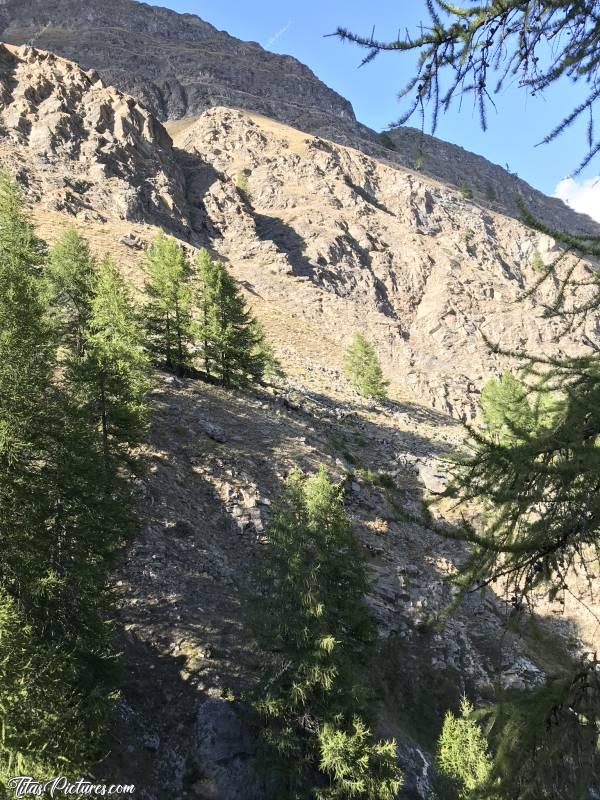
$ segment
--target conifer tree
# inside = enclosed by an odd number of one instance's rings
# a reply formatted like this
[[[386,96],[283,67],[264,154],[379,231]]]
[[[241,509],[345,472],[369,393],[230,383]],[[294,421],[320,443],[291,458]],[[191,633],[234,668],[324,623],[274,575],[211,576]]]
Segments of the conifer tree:
[[[464,696],[460,706],[460,713],[457,717],[449,710],[445,717],[443,727],[437,746],[436,763],[444,786],[452,790],[458,800],[475,800],[479,791],[489,783],[492,766],[492,762],[487,741],[482,730],[473,718],[474,708]],[[495,800],[501,800],[496,794]],[[493,796],[488,794],[490,800]]]
[[[255,336],[256,343],[253,354],[260,368],[260,374],[262,378],[268,381],[277,382],[285,378],[285,373],[266,334],[262,323],[258,320],[254,318]]]
[[[360,333],[356,332],[351,344],[346,352],[345,365],[346,372],[355,389],[364,397],[382,399],[386,397],[386,388],[388,384],[385,380],[374,348]]]
[[[198,257],[199,299],[200,318],[198,325],[198,337],[201,344],[205,370],[214,376],[225,387],[245,385],[250,382],[260,381],[267,370],[275,368],[274,357],[265,342],[264,331],[248,310],[245,300],[239,288],[222,263],[211,259],[207,251],[201,250]]]
[[[146,263],[149,279],[146,289],[148,300],[144,309],[144,317],[146,325],[149,351],[157,363],[182,376],[191,366],[190,347],[192,340],[192,291],[190,285],[190,271],[185,251],[172,239],[160,232],[148,252]]]
[[[0,541],[0,636],[3,644],[0,665],[0,776],[27,765],[32,770],[82,768],[96,746],[111,697],[104,668],[111,659],[108,649],[108,632],[99,598],[106,579],[101,564],[104,548],[97,496],[97,460],[85,443],[86,428],[79,429],[54,381],[55,341],[44,307],[41,277],[45,248],[32,231],[19,190],[4,174],[0,174]],[[71,454],[80,453],[76,465]]]
[[[211,346],[212,339],[214,335],[214,311],[217,301],[217,262],[213,261],[207,249],[203,248],[198,251],[196,262],[198,281],[198,298],[199,319],[197,325],[197,331],[202,353],[204,369],[207,375],[211,375],[213,371],[213,359],[215,355]]]
[[[554,414],[559,412],[560,405],[551,392],[532,389],[509,372],[504,372],[498,381],[491,379],[484,385],[481,396],[481,411],[487,434],[502,444],[519,441],[523,442],[533,434],[551,426],[554,418]]]
[[[4,173],[0,173],[0,526],[2,545],[0,556],[0,585],[17,597],[30,588],[29,579],[36,581],[35,571],[39,564],[30,564],[35,543],[33,532],[42,526],[43,519],[40,474],[49,457],[46,418],[46,404],[55,355],[41,294],[39,276],[44,257],[44,246],[36,237],[25,213],[23,200],[17,187]]]
[[[375,633],[364,599],[369,585],[364,560],[342,506],[340,492],[323,469],[308,479],[296,470],[290,475],[284,497],[272,513],[266,571],[258,577],[264,589],[254,625],[260,644],[273,655],[273,661],[258,689],[254,705],[264,725],[264,740],[282,768],[286,789],[292,797],[313,797],[313,770],[319,766],[327,777],[326,785],[314,795],[325,798],[350,797],[365,800],[392,800],[400,784],[393,743],[373,743],[363,720],[366,693],[363,673]]]
[[[90,316],[96,269],[95,260],[91,254],[88,242],[73,228],[69,228],[58,242],[50,250],[48,262],[45,272],[49,304],[59,330],[62,341],[77,355],[82,355],[84,346],[84,333]]]
[[[42,782],[52,775],[67,774],[75,777],[85,772],[98,756],[97,747],[106,726],[110,709],[108,703],[99,703],[98,686],[93,693],[89,691],[89,675],[83,669],[78,676],[74,668],[72,651],[56,643],[40,641],[34,630],[23,617],[15,600],[0,588],[0,640],[3,646],[0,662],[0,796],[5,797],[2,789],[7,789],[8,781],[18,775],[29,775]]]
[[[106,257],[101,264],[95,285],[85,337],[85,355],[81,365],[75,365],[76,381],[84,390],[84,401],[97,420],[107,470],[111,458],[119,460],[133,446],[139,442],[145,427],[145,393],[148,387],[148,363],[143,346],[143,333],[137,321],[134,308],[125,283],[110,258]]]
[[[24,211],[24,204],[19,190],[6,174],[0,172],[0,463],[8,469],[25,465],[31,457],[35,439],[40,433],[40,416],[54,356],[39,284],[40,269],[45,256],[43,243],[36,237]]]

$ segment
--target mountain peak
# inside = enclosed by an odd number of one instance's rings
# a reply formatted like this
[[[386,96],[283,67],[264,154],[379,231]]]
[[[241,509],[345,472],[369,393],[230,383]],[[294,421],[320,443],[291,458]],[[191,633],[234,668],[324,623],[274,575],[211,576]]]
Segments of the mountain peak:
[[[174,119],[201,113],[211,106],[222,105],[260,112],[292,124],[315,115],[355,121],[354,112],[350,103],[321,82],[310,69],[292,57],[270,53],[254,42],[242,42],[192,14],[179,14],[169,9],[128,0],[112,0],[91,6],[81,0],[7,0],[0,8],[0,38],[9,43],[28,44],[57,53],[87,68],[96,68],[107,82],[137,98],[160,119]]]

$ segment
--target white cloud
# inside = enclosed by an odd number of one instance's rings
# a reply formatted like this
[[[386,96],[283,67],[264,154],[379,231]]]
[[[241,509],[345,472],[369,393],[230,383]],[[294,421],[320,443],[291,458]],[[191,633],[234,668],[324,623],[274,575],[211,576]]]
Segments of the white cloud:
[[[596,176],[579,182],[570,177],[565,178],[558,183],[554,191],[553,196],[562,200],[574,210],[581,213],[587,214],[595,220],[600,222],[600,176]]]

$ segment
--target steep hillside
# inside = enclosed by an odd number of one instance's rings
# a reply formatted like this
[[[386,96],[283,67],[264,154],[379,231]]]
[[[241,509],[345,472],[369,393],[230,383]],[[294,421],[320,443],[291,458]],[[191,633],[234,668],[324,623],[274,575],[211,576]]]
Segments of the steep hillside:
[[[537,353],[556,351],[561,325],[555,320],[543,320],[541,303],[549,303],[557,288],[549,282],[541,291],[539,300],[521,299],[539,276],[533,267],[535,252],[548,264],[558,253],[555,243],[508,218],[479,208],[445,185],[317,137],[307,136],[266,119],[215,108],[194,121],[175,122],[170,128],[176,144],[187,154],[180,162],[186,173],[191,206],[201,199],[203,212],[209,220],[212,246],[232,263],[237,275],[249,281],[255,291],[292,318],[304,318],[328,340],[334,361],[356,329],[363,328],[376,343],[390,375],[402,389],[455,416],[472,416],[483,379],[507,366],[507,361],[490,353],[481,334],[509,349],[524,349]],[[593,324],[571,335],[560,336],[560,348],[574,352],[596,336]]]
[[[306,344],[323,361],[341,367],[340,354],[356,329],[364,329],[376,344],[390,378],[402,392],[458,417],[473,417],[482,381],[506,367],[507,360],[489,353],[483,335],[507,348],[546,353],[557,351],[576,352],[586,348],[596,335],[593,324],[563,337],[559,322],[542,318],[543,304],[550,303],[557,288],[548,281],[536,299],[522,298],[540,275],[534,271],[535,253],[549,264],[558,252],[554,242],[509,218],[482,209],[442,183],[263,117],[225,109],[211,109],[201,116],[169,124],[172,137],[143,107],[72,63],[29,47],[1,46],[2,74],[0,157],[26,187],[30,197],[48,211],[61,211],[83,220],[103,222],[112,219],[161,225],[193,245],[206,244],[228,261],[238,277],[263,305],[267,323],[275,326],[301,320],[301,326],[320,331],[320,342]],[[276,338],[285,342],[286,332],[279,331]]]
[[[338,143],[359,149],[367,154],[412,168],[419,166],[426,174],[471,193],[480,205],[520,218],[516,198],[521,198],[535,215],[552,227],[600,234],[600,226],[588,217],[575,213],[559,200],[546,197],[503,168],[469,152],[409,128],[394,130],[386,139],[356,120],[350,103],[323,84],[307,67],[291,57],[270,53],[256,43],[240,41],[192,14],[178,14],[170,10],[130,0],[109,0],[100,4],[90,4],[82,0],[5,0],[0,5],[0,40],[16,44],[28,44],[54,52],[87,67],[96,69],[107,83],[138,99],[162,121],[198,115],[212,107],[220,106],[256,112]]]
[[[428,624],[455,593],[445,579],[465,557],[464,549],[405,519],[425,497],[439,493],[446,483],[444,457],[462,446],[463,432],[453,417],[472,417],[482,379],[510,363],[488,353],[480,332],[506,346],[544,352],[584,352],[597,335],[592,326],[568,335],[541,315],[557,286],[543,287],[540,301],[522,297],[537,279],[535,252],[548,264],[559,252],[556,243],[508,217],[480,208],[451,188],[424,175],[252,113],[217,107],[164,127],[137,102],[66,60],[32,47],[0,47],[0,162],[17,176],[30,201],[38,232],[52,244],[70,223],[88,238],[97,256],[109,251],[136,289],[144,284],[144,249],[163,226],[191,250],[203,243],[226,261],[267,330],[288,376],[282,386],[243,393],[226,391],[195,380],[157,374],[151,394],[151,428],[142,454],[147,470],[137,483],[142,526],[113,576],[126,675],[110,752],[95,772],[109,782],[136,782],[138,800],[194,797],[209,800],[264,800],[261,785],[248,784],[248,767],[256,751],[225,699],[255,681],[261,659],[248,633],[244,602],[251,564],[259,562],[270,506],[293,464],[311,471],[322,462],[345,487],[345,505],[366,555],[374,583],[368,600],[377,621],[381,655],[372,679],[386,701],[378,710],[380,732],[399,737],[399,757],[407,779],[402,798],[428,799],[432,750],[444,711],[466,690],[476,701],[493,698],[495,683],[515,693],[536,685],[582,647],[597,640],[597,622],[571,594],[544,605],[520,635],[504,630],[508,610],[500,588],[469,596],[441,632]],[[392,384],[390,402],[365,402],[351,389],[341,370],[343,349],[356,329],[363,329],[375,343]],[[439,512],[451,526],[453,512],[443,505]],[[581,262],[576,275],[593,269]]]
[[[242,42],[191,14],[178,14],[170,10],[130,0],[115,0],[91,5],[80,0],[9,0],[0,6],[0,39],[19,44],[28,43],[57,53],[78,62],[84,67],[98,69],[107,81],[141,100],[159,119],[176,118],[199,113],[214,105],[223,105],[262,111],[275,117],[298,123],[303,117],[308,125],[317,125],[329,116],[342,120],[356,121],[350,103],[325,86],[308,68],[293,58],[270,53],[254,42]]]
[[[478,204],[504,214],[521,219],[520,202],[535,216],[545,221],[550,228],[586,233],[593,232],[600,233],[600,225],[587,216],[575,212],[558,199],[547,196],[532,187],[514,173],[481,156],[410,127],[400,127],[389,131],[386,135],[393,146],[393,157],[406,166],[420,171],[460,190],[461,194],[472,199]]]
[[[86,73],[74,64],[52,54],[29,48],[0,45],[0,159],[24,184],[31,198],[50,210],[62,211],[80,218],[104,221],[109,215],[126,219],[155,221],[184,234],[188,227],[184,180],[172,149],[170,138],[154,117],[131,98],[104,84],[96,73]]]

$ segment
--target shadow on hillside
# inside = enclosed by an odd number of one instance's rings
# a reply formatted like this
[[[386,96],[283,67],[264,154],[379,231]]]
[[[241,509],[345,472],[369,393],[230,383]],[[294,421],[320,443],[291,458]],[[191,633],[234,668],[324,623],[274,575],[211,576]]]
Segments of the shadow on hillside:
[[[167,384],[164,377],[152,395],[153,417],[143,513],[145,526],[124,555],[119,575],[119,643],[125,655],[123,699],[112,752],[98,769],[112,781],[133,782],[156,799],[191,796],[200,777],[193,759],[198,704],[230,687],[237,696],[257,673],[264,659],[255,649],[248,627],[244,598],[253,590],[253,573],[258,574],[262,559],[261,534],[251,525],[239,526],[230,489],[255,487],[271,499],[281,491],[283,476],[292,464],[312,472],[325,457],[345,459],[350,445],[362,467],[375,473],[397,450],[443,455],[442,447],[415,430],[419,422],[449,424],[448,417],[405,403],[388,401],[381,407],[389,414],[409,415],[415,426],[398,434],[391,422],[365,420],[362,402],[339,403],[321,393],[306,391],[303,404],[261,391],[251,393],[228,392],[190,379]],[[508,638],[515,649],[515,633],[503,633],[511,606],[489,592],[469,594],[455,615],[464,627],[451,629],[442,639],[446,662],[440,667],[440,635],[427,620],[427,614],[452,600],[442,563],[461,564],[467,552],[463,543],[448,540],[403,516],[403,509],[418,509],[425,492],[415,477],[400,475],[391,483],[362,478],[359,493],[347,483],[346,505],[370,566],[384,581],[373,594],[377,621],[389,630],[371,673],[373,689],[383,698],[382,733],[432,749],[448,707],[455,710],[463,692],[476,699],[482,696],[461,631],[468,629],[469,645],[495,675],[504,670]],[[410,603],[399,589],[398,574],[409,575],[425,599],[422,623],[415,617],[408,639],[400,622]],[[227,441],[218,444],[205,433],[204,422],[222,428]],[[538,635],[536,646],[543,655],[559,648]],[[389,521],[386,534],[372,525],[380,519]],[[414,783],[412,774],[407,776],[407,788]]]
[[[304,255],[305,243],[302,237],[289,225],[285,223],[279,218],[257,213],[251,210],[254,219],[257,236],[260,240],[273,242],[278,249],[287,256],[293,271],[294,276],[314,279],[317,267]]]
[[[183,174],[185,182],[185,193],[191,225],[194,236],[194,245],[209,245],[211,235],[215,234],[210,225],[204,206],[204,198],[213,184],[224,179],[224,176],[211,165],[196,154],[174,146],[173,150],[177,163]]]
[[[372,448],[379,450],[383,447],[401,449],[410,452],[416,456],[443,456],[449,454],[451,450],[450,446],[444,446],[419,432],[416,427],[420,424],[450,426],[459,424],[443,413],[423,407],[409,401],[386,400],[370,405],[361,400],[351,401],[337,401],[322,393],[311,390],[304,390],[302,403],[295,402],[295,394],[290,401],[281,397],[269,400],[275,405],[282,404],[292,412],[308,417],[315,423],[330,429],[342,428],[359,442],[366,439]],[[411,429],[401,430],[391,420],[388,425],[379,419],[375,421],[365,415],[370,410],[382,411],[388,416],[409,424]]]

